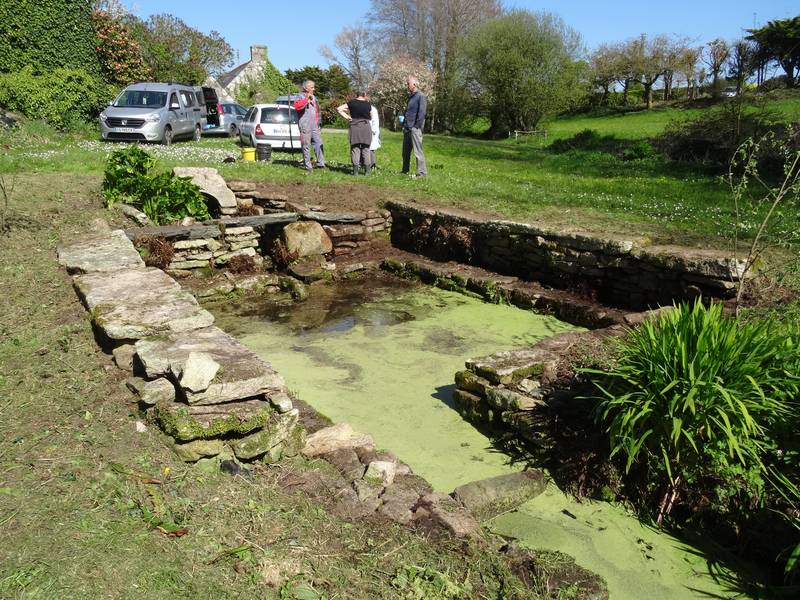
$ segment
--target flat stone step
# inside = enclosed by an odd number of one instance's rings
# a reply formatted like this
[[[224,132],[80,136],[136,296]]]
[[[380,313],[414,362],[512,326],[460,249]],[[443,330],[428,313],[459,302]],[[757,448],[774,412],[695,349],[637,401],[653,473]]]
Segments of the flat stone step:
[[[316,221],[320,223],[330,224],[339,223],[359,223],[366,219],[366,213],[351,213],[329,212],[323,212],[310,211],[302,213],[303,218],[307,220]]]
[[[179,384],[188,403],[194,405],[216,404],[264,395],[271,396],[286,392],[286,385],[282,377],[273,368],[238,341],[217,327],[213,326],[184,333],[141,339],[135,344],[136,352],[149,378],[166,376]],[[196,371],[206,365],[217,365],[216,369],[208,373],[207,383],[198,387],[195,382],[204,380]],[[206,360],[197,360],[200,356]]]
[[[93,321],[111,340],[138,340],[146,337],[173,332],[183,332],[210,326],[215,319],[209,312],[201,308],[194,297],[164,272],[156,268],[124,269],[111,272],[89,273],[75,277],[73,282],[77,292],[90,312]]]
[[[144,268],[144,262],[123,230],[115,230],[110,232],[89,237],[75,243],[59,245],[57,249],[58,260],[60,264],[64,266],[70,274],[105,272],[135,268]]]
[[[220,224],[226,228],[249,227],[258,230],[268,226],[287,224],[299,220],[299,214],[291,212],[279,212],[262,215],[239,217],[228,217],[206,221],[200,224],[188,226],[174,225],[129,229],[125,230],[125,235],[132,240],[136,240],[146,236],[163,237],[169,241],[214,238],[221,236]]]
[[[554,365],[557,361],[557,356],[552,353],[535,347],[533,348],[500,352],[484,357],[468,359],[465,363],[467,369],[495,384],[510,384],[532,376],[541,375],[548,366]]]

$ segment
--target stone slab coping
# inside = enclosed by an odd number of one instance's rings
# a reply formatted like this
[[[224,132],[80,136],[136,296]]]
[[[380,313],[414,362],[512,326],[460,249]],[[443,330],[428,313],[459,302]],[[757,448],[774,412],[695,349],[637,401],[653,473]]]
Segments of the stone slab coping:
[[[57,249],[58,260],[60,264],[64,266],[70,274],[75,274],[116,271],[121,269],[144,268],[144,262],[122,229],[98,234],[70,244],[59,245]]]
[[[261,359],[237,340],[217,327],[213,326],[186,332],[141,339],[135,345],[137,354],[144,367],[149,378],[167,376],[180,386],[188,403],[194,405],[216,404],[263,395],[271,396],[287,392],[285,382],[269,363]]]
[[[95,324],[112,340],[136,340],[146,337],[173,332],[182,332],[210,326],[215,318],[207,311],[201,308],[192,294],[186,291],[166,273],[156,268],[138,269],[124,269],[111,272],[89,273],[75,277],[73,282],[77,292],[89,311]]]
[[[500,352],[480,358],[472,358],[465,361],[465,366],[471,371],[495,384],[509,384],[532,376],[541,375],[547,367],[556,364],[557,356],[546,350],[536,347],[532,348]]]
[[[484,218],[455,209],[445,208],[431,208],[403,202],[391,201],[386,204],[389,209],[414,212],[425,215],[449,217],[465,225],[481,225],[498,230],[498,234],[509,235],[521,234],[548,238],[560,245],[582,251],[599,251],[614,255],[632,255],[636,258],[662,268],[713,278],[731,280],[738,280],[744,272],[744,260],[736,260],[728,251],[670,245],[652,245],[646,237],[599,236],[585,231],[557,231],[530,224],[508,220]]]
[[[366,213],[360,212],[322,212],[308,211],[302,213],[303,219],[315,221],[326,224],[347,223],[360,223],[367,218]]]
[[[260,229],[267,226],[286,224],[299,220],[299,214],[290,212],[281,212],[262,215],[242,217],[226,217],[219,219],[205,221],[199,224],[189,226],[173,225],[154,227],[145,227],[125,230],[125,235],[133,241],[146,236],[163,237],[169,240],[179,240],[213,238],[221,236],[220,223],[226,228],[249,227]]]

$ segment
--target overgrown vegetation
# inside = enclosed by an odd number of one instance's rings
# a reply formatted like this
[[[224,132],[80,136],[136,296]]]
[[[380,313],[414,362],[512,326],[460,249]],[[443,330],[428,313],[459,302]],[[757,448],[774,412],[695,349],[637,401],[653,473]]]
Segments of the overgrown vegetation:
[[[636,505],[660,525],[669,519],[672,524],[691,522],[751,547],[751,551],[770,562],[787,546],[798,543],[797,511],[800,506],[798,445],[800,438],[795,416],[800,408],[800,328],[763,320],[744,322],[725,316],[721,305],[706,306],[699,301],[680,305],[656,321],[646,321],[621,341],[615,366],[607,372],[594,371],[599,397],[597,417],[609,435],[612,456],[623,456],[629,494]],[[757,527],[769,527],[773,537],[768,540],[756,534]],[[770,551],[770,541],[783,540],[784,544]]]
[[[199,189],[189,178],[175,177],[168,173],[150,174],[156,160],[136,144],[127,148],[115,151],[108,159],[103,182],[103,192],[109,207],[121,201],[140,207],[152,222],[156,225],[178,221],[188,216],[202,221],[210,218],[206,201]]]
[[[114,94],[115,88],[105,82],[98,76],[81,69],[59,67],[39,73],[29,65],[17,71],[0,74],[0,107],[23,114],[29,118],[46,121],[58,129],[65,129],[76,126],[87,121],[96,115]]]

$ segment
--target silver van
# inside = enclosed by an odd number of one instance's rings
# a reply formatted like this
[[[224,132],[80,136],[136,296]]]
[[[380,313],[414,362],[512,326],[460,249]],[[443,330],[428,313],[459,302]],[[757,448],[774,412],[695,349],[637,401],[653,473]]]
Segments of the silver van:
[[[173,83],[136,83],[125,88],[117,97],[100,115],[100,129],[103,140],[119,140],[163,143],[168,146],[175,139],[183,137],[199,140],[206,115],[206,108],[202,98],[202,91],[198,92],[199,88]]]

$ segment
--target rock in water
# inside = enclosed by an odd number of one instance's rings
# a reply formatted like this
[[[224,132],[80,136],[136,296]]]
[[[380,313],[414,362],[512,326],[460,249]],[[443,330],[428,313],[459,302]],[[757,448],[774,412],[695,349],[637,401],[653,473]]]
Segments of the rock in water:
[[[481,521],[485,520],[517,507],[532,498],[537,496],[543,492],[546,486],[546,479],[544,473],[538,470],[531,469],[526,471],[498,476],[465,484],[456,488],[452,496],[467,508]]]

